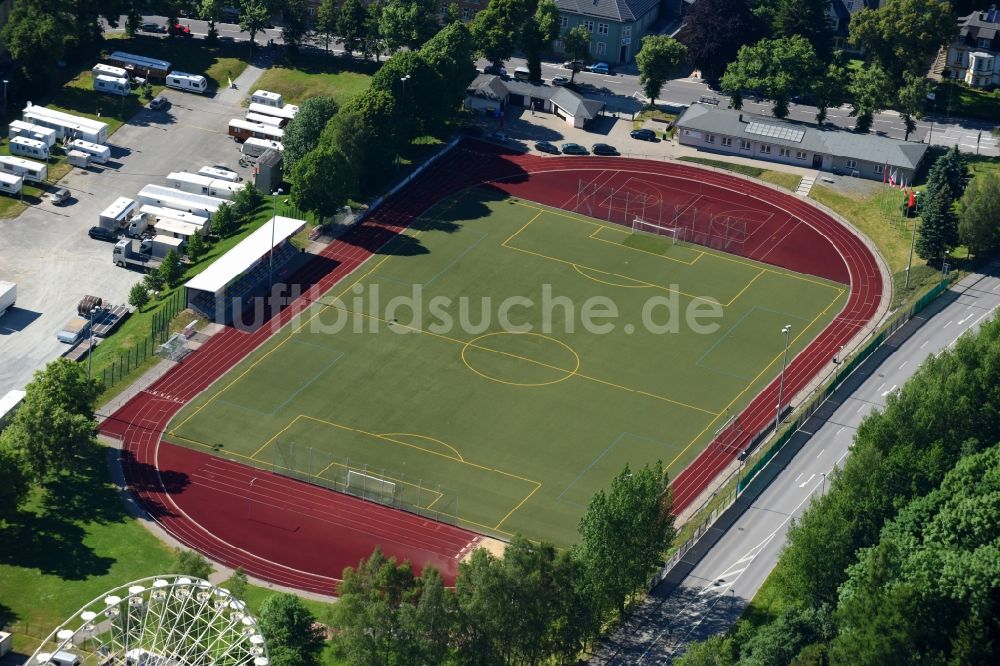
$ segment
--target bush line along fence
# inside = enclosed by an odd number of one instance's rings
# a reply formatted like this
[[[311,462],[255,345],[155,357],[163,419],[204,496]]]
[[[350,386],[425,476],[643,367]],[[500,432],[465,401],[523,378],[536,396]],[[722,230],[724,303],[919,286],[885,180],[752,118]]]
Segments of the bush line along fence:
[[[119,354],[117,359],[112,359],[110,363],[101,370],[100,380],[104,390],[108,390],[128,376],[130,372],[156,353],[158,345],[163,344],[169,336],[170,323],[176,314],[186,307],[185,288],[178,288],[163,301],[159,309],[153,312],[150,327],[150,333],[130,348]]]
[[[715,494],[695,512],[693,520],[697,520],[699,515],[708,510],[713,503],[717,504],[701,522],[690,537],[681,544],[650,582],[650,589],[654,588],[714,524],[721,515],[734,504],[739,496],[791,439],[799,429],[826,401],[843,382],[846,378],[893,334],[948,289],[948,280],[943,280],[919,298],[908,308],[897,313],[892,319],[877,330],[868,341],[859,346],[848,359],[841,358],[841,364],[828,379],[815,390],[811,396],[792,413],[784,428],[766,450],[759,454],[754,462],[745,470],[741,466],[727,476],[719,487],[736,486],[720,501]],[[756,446],[769,432],[765,430],[756,437],[749,447]]]

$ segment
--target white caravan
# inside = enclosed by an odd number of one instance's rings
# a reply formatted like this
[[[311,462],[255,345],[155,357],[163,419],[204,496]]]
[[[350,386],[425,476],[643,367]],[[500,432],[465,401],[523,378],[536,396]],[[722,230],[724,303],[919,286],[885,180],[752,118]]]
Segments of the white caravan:
[[[166,86],[172,88],[184,91],[197,93],[201,94],[206,92],[208,88],[208,83],[205,76],[176,71],[166,76]]]
[[[93,143],[79,139],[75,139],[68,144],[69,148],[90,154],[93,161],[102,164],[107,162],[111,156],[111,152],[110,147]]]
[[[47,161],[49,157],[49,148],[44,142],[22,136],[18,136],[10,140],[8,148],[11,154],[40,160]]]

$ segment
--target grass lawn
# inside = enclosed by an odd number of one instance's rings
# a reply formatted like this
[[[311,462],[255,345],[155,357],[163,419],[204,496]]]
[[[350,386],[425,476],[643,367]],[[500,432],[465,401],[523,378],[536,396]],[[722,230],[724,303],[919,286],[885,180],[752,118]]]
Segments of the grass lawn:
[[[35,491],[28,506],[2,529],[3,538],[0,542],[0,624],[15,628],[15,650],[29,654],[50,631],[86,603],[108,589],[139,578],[169,571],[174,554],[126,512],[113,485],[108,480],[105,449],[96,446],[82,473],[64,477],[46,492]]]
[[[255,89],[259,88],[283,94],[286,103],[299,104],[312,97],[321,96],[333,97],[341,106],[368,87],[372,66],[366,63],[359,63],[341,57],[321,55],[309,55],[300,57],[294,64],[275,66],[264,72],[255,85]]]
[[[250,54],[248,46],[233,43],[221,42],[213,46],[200,39],[163,38],[146,35],[139,35],[129,38],[122,33],[107,35],[108,41],[105,51],[105,55],[117,50],[153,58],[166,60],[170,62],[175,70],[204,75],[209,81],[210,87],[215,88],[227,86],[229,77],[236,79],[247,66]]]
[[[800,176],[786,172],[770,170],[750,165],[706,158],[690,156],[682,156],[677,160],[697,163],[738,173],[752,177],[774,184],[791,191],[795,191],[801,179]]]
[[[780,371],[782,339],[763,333],[791,320],[797,326],[792,348],[800,351],[826,324],[845,301],[843,286],[653,236],[635,236],[621,227],[473,189],[456,200],[444,201],[366,267],[357,281],[323,297],[296,326],[287,328],[184,409],[168,427],[167,440],[215,452],[252,465],[273,467],[330,487],[377,494],[396,492],[395,502],[484,531],[550,539],[563,546],[576,540],[576,524],[590,497],[627,463],[637,466],[660,459],[674,475],[711,439],[713,428],[737,411]],[[675,298],[681,308],[713,298],[722,304],[718,330],[698,335],[683,327],[667,339],[642,324],[642,311],[652,296]],[[585,329],[580,315],[597,295],[614,305],[620,314],[609,331]],[[538,307],[529,309],[519,300],[510,322],[532,327],[515,332],[497,322],[503,301],[512,296],[531,298]],[[393,298],[408,295],[419,285],[425,298],[414,310],[390,306]],[[567,326],[563,307],[545,308],[558,298],[578,313]]]
[[[943,81],[937,85],[934,92],[936,98],[934,102],[929,102],[928,109],[938,114],[947,112],[950,116],[976,118],[997,122],[1000,117],[1000,89],[990,91],[973,88],[954,81]]]
[[[40,188],[39,184],[24,182],[23,187],[23,197],[7,195],[0,195],[0,218],[7,218],[16,217],[29,205],[39,204],[44,193],[53,189],[55,184],[73,168],[67,161],[65,155],[51,155],[48,163],[46,184]],[[5,138],[0,138],[0,155],[9,155],[9,141]],[[6,127],[3,135],[6,136]]]

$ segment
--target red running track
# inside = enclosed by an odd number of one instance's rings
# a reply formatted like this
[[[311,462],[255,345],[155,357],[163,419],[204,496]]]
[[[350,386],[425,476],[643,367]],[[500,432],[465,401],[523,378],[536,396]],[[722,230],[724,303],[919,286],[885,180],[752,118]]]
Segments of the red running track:
[[[798,199],[754,182],[679,163],[660,163],[618,158],[550,158],[506,154],[494,147],[468,141],[446,155],[354,229],[327,248],[288,281],[309,288],[253,333],[227,328],[102,423],[101,433],[122,440],[124,477],[136,497],[154,520],[179,541],[230,567],[240,566],[259,578],[304,590],[331,594],[344,566],[355,565],[375,547],[417,566],[436,565],[449,583],[454,580],[459,558],[479,540],[474,533],[161,441],[161,435],[170,419],[187,403],[353,270],[437,201],[471,186],[487,182],[517,196],[566,209],[572,202],[580,180],[598,180],[620,187],[642,180],[668,203],[675,192],[700,192],[705,210],[766,210],[774,213],[743,249],[747,257],[849,283],[851,292],[843,311],[786,369],[786,396],[792,396],[819,372],[840,347],[852,338],[876,313],[883,288],[876,258],[860,239],[829,216]],[[682,510],[738,453],[749,439],[773,417],[778,388],[772,383],[740,415],[741,432],[725,432],[673,480],[675,512]]]

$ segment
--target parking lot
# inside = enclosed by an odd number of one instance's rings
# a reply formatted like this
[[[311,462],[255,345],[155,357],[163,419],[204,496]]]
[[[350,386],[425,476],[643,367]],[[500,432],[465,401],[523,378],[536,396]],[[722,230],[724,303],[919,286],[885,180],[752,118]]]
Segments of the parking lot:
[[[244,115],[240,103],[259,71],[252,67],[240,79],[240,90],[222,89],[213,97],[168,90],[163,93],[171,103],[164,111],[143,110],[109,138],[113,159],[88,170],[75,169],[58,184],[71,192],[70,202],[59,207],[46,200],[12,219],[0,219],[0,280],[17,282],[17,306],[0,319],[0,396],[13,388],[21,388],[30,380],[32,373],[67,350],[67,346],[56,340],[56,333],[75,313],[76,305],[84,295],[93,295],[115,304],[126,303],[129,290],[142,275],[111,264],[112,244],[88,238],[87,229],[97,224],[99,213],[120,196],[134,197],[143,186],[150,183],[166,185],[165,177],[170,171],[195,170],[205,165],[224,164],[248,177],[247,170],[239,168],[239,148],[227,134],[228,119]]]

